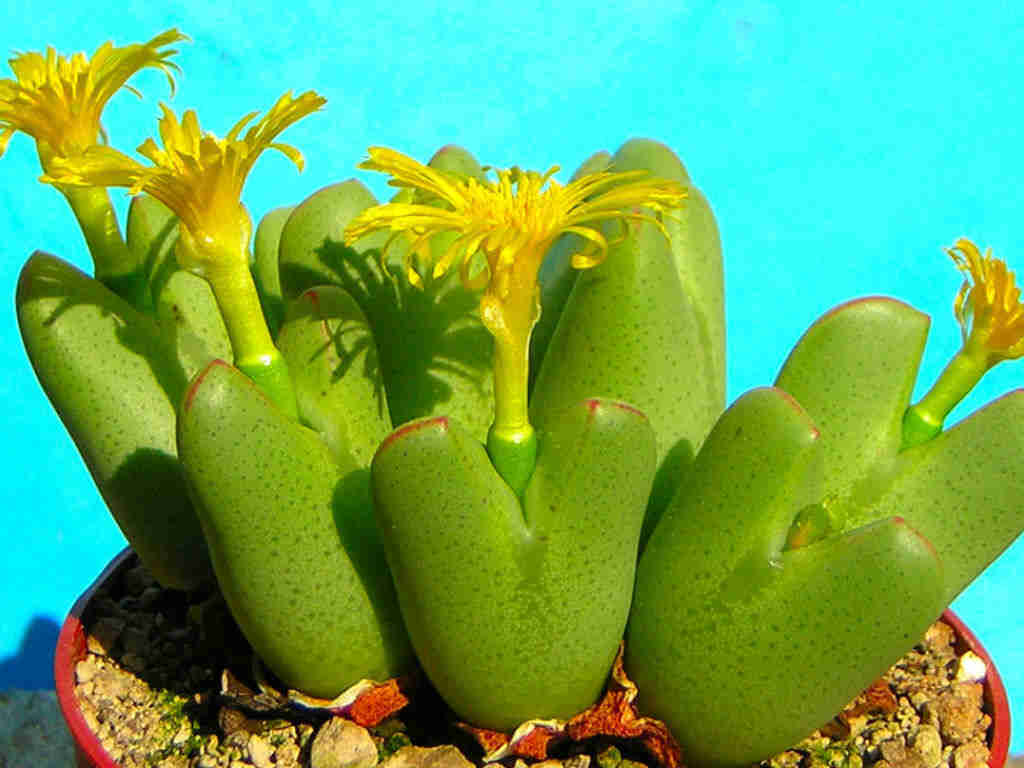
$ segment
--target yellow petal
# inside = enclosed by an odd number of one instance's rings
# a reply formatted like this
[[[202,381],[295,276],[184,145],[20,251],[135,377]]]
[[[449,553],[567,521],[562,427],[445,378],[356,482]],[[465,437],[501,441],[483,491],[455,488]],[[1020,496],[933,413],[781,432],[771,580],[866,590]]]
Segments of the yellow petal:
[[[460,260],[460,277],[468,289],[485,288],[481,306],[485,324],[499,339],[527,335],[536,319],[537,274],[545,252],[562,232],[573,232],[588,241],[588,246],[573,256],[572,266],[583,269],[599,264],[610,245],[597,226],[607,221],[649,220],[666,233],[657,215],[678,207],[687,193],[680,184],[651,177],[646,171],[615,173],[604,171],[583,176],[564,187],[553,178],[557,165],[542,173],[514,168],[495,171],[496,182],[457,177],[426,166],[396,151],[372,146],[361,168],[389,173],[391,186],[411,189],[441,201],[444,207],[392,202],[363,211],[346,229],[345,240],[348,244],[377,230],[415,231],[419,242],[445,231],[459,235],[435,263],[434,276],[442,274]],[[471,275],[471,262],[478,252],[486,258],[487,268]]]
[[[993,257],[989,248],[983,254],[975,244],[966,238],[959,238],[947,252],[966,277],[954,301],[954,314],[960,324],[965,348],[972,352],[984,355],[991,366],[1000,360],[1024,357],[1024,306],[1020,301],[1021,292],[1016,283],[1014,274],[1002,260]]]
[[[230,258],[239,258],[240,242],[243,258],[250,227],[240,201],[243,188],[253,164],[264,150],[280,150],[302,170],[303,158],[296,148],[273,141],[285,128],[322,106],[324,99],[310,90],[296,99],[287,93],[239,139],[239,132],[259,114],[253,113],[238,121],[225,140],[203,131],[194,110],[186,111],[181,120],[163,103],[158,129],[163,148],[149,138],[137,150],[153,164],[148,167],[104,147],[93,147],[79,156],[60,163],[43,180],[51,183],[96,186],[119,186],[146,192],[168,206],[177,216],[190,235],[189,241],[203,247],[210,243],[209,253],[194,255],[195,262],[182,265],[201,273],[213,261],[230,252]]]
[[[104,136],[100,118],[107,101],[124,86],[132,76],[141,69],[152,67],[165,72],[173,94],[174,85],[173,72],[179,68],[169,58],[178,52],[166,46],[188,39],[175,29],[169,29],[146,43],[115,47],[109,41],[100,46],[90,59],[81,52],[68,57],[59,54],[51,47],[43,54],[32,52],[18,54],[8,62],[16,78],[0,80],[0,129],[7,138],[14,131],[24,132],[48,148],[47,156],[67,157],[82,153]]]

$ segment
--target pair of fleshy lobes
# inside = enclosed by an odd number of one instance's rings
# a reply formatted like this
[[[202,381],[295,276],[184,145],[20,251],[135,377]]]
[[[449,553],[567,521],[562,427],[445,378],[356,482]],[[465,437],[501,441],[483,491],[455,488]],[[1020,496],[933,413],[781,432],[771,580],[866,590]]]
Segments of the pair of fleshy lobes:
[[[36,254],[27,262],[18,287],[19,320],[32,363],[131,544],[164,584],[188,588],[208,575],[207,555],[227,603],[258,655],[288,686],[329,697],[359,680],[402,675],[417,660],[455,713],[473,724],[506,730],[530,718],[568,718],[597,699],[624,635],[627,673],[639,684],[641,710],[667,721],[691,764],[745,764],[787,747],[827,720],[914,643],[934,617],[1024,528],[1018,460],[1024,404],[1014,392],[943,434],[907,448],[904,420],[928,328],[928,318],[898,301],[871,298],[836,308],[807,330],[772,387],[751,391],[725,411],[723,290],[719,239],[712,212],[674,154],[656,142],[636,140],[592,158],[578,172],[645,169],[686,187],[686,204],[654,224],[633,225],[597,267],[577,272],[568,263],[581,244],[573,233],[556,240],[540,268],[542,314],[532,337],[529,417],[539,436],[536,464],[521,494],[513,491],[494,467],[483,444],[493,417],[492,343],[458,274],[425,275],[419,288],[389,274],[378,257],[385,233],[343,245],[345,225],[376,201],[354,180],[323,189],[298,206],[269,213],[255,232],[253,272],[269,327],[292,376],[300,420],[287,416],[229,364],[231,347],[207,284],[174,264],[175,219],[158,202],[138,197],[129,213],[127,244],[142,255],[156,311],[144,314],[57,258]],[[464,151],[448,147],[433,157],[432,167],[482,179],[481,167]]]

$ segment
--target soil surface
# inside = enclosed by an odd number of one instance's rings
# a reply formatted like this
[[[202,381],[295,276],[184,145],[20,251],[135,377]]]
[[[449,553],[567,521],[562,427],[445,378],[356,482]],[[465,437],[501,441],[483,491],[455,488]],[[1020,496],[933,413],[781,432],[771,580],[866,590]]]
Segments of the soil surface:
[[[482,764],[484,751],[470,735],[456,726],[456,719],[428,686],[420,685],[408,706],[371,728],[358,725],[324,710],[296,708],[269,686],[250,649],[216,593],[184,593],[161,589],[133,559],[95,596],[84,619],[89,651],[76,668],[76,694],[87,723],[99,736],[107,752],[124,767],[160,766],[164,768],[410,768],[464,768]],[[835,719],[797,746],[760,765],[765,768],[983,768],[988,757],[987,731],[991,723],[982,703],[983,662],[956,644],[953,629],[940,622],[932,626],[920,644]],[[636,768],[657,763],[637,740],[598,737],[579,742],[562,742],[551,748],[543,768]],[[501,763],[516,767],[522,759],[507,756]]]

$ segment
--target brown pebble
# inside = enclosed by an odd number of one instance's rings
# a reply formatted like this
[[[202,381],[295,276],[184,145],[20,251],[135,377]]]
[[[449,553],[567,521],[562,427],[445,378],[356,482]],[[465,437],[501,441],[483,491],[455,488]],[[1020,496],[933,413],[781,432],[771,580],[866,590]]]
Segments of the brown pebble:
[[[147,685],[141,681],[135,681],[134,679],[128,687],[126,700],[138,706],[146,704],[152,697],[152,693]]]
[[[86,723],[90,730],[94,731],[98,731],[100,727],[99,721],[96,715],[95,708],[87,701],[83,701],[79,700],[80,710]]]
[[[172,738],[171,743],[175,746],[179,746],[187,742],[192,735],[192,729],[188,721],[183,721],[178,730]]]
[[[880,751],[885,761],[893,768],[926,768],[925,762],[920,755],[906,747],[903,737],[899,736],[880,744]]]
[[[440,747],[429,748],[410,746],[403,747],[381,764],[381,768],[473,768],[473,764],[453,745],[445,745]]]
[[[321,727],[313,741],[310,753],[310,768],[373,768],[378,762],[377,746],[366,729],[342,718],[334,717]]]
[[[115,617],[126,621],[130,617],[130,613],[124,609],[116,602],[108,596],[96,601],[95,611],[98,615]]]
[[[912,747],[913,751],[921,757],[926,768],[936,768],[941,761],[943,747],[941,737],[935,726],[921,725],[915,733]]]
[[[273,764],[272,756],[273,750],[269,743],[258,735],[254,734],[250,736],[246,749],[249,759],[255,768],[272,768]]]
[[[110,655],[114,650],[116,644],[127,623],[122,619],[114,617],[102,617],[93,622],[87,638],[88,649],[95,654]]]
[[[935,622],[927,630],[923,641],[926,648],[935,655],[942,657],[949,658],[955,655],[954,642],[955,644],[955,634],[952,627],[943,622]]]
[[[154,616],[152,614],[143,612],[136,612],[131,615],[130,625],[146,635],[151,634],[155,629],[156,625]]]
[[[86,655],[86,657],[77,663],[75,667],[75,674],[76,680],[80,685],[93,680],[99,671],[99,667],[96,662],[95,656],[90,655]]]
[[[979,735],[983,736],[991,721],[982,709],[983,686],[978,683],[957,683],[933,700],[925,704],[923,714],[926,723],[937,727],[946,742],[955,745],[967,743]]]
[[[961,745],[953,751],[952,760],[953,768],[985,768],[990,753],[988,748],[983,744],[977,741],[972,741]]]
[[[98,698],[102,701],[117,701],[127,696],[129,676],[122,671],[114,668],[101,668],[94,679],[97,690]]]
[[[277,768],[295,768],[299,763],[300,749],[297,744],[289,742],[278,747],[274,753],[274,758]]]

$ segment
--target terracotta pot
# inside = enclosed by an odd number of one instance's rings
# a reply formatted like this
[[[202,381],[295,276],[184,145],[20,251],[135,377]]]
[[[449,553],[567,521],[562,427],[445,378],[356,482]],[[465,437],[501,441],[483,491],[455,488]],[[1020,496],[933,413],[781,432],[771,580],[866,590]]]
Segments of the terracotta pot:
[[[114,558],[74,604],[60,631],[55,652],[55,685],[58,703],[75,743],[77,765],[81,768],[118,768],[118,764],[110,757],[86,722],[74,694],[76,664],[85,657],[87,650],[86,632],[82,622],[92,597],[102,584],[116,572],[122,569],[133,555],[131,548],[126,548]]]
[[[94,582],[75,603],[60,632],[55,655],[55,677],[58,702],[76,745],[77,764],[81,768],[118,768],[118,764],[106,753],[98,739],[86,723],[74,695],[75,665],[86,656],[86,636],[82,621],[92,597],[99,587],[118,570],[124,568],[132,553],[128,547],[114,558]],[[1007,695],[1001,679],[990,657],[975,636],[952,611],[946,610],[942,617],[957,633],[961,651],[970,649],[986,662],[985,704],[992,721],[990,755],[988,763],[991,768],[1004,768],[1008,754],[1010,734],[1010,710]]]
[[[990,768],[1004,768],[1008,755],[1011,729],[1010,722],[1010,708],[1007,694],[999,673],[991,658],[978,639],[953,611],[947,609],[943,614],[942,619],[953,628],[958,636],[958,651],[971,650],[985,661],[986,669],[986,682],[984,688],[984,696],[987,713],[992,717],[990,755],[988,762]]]

